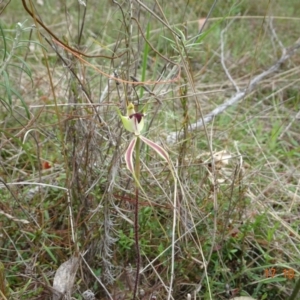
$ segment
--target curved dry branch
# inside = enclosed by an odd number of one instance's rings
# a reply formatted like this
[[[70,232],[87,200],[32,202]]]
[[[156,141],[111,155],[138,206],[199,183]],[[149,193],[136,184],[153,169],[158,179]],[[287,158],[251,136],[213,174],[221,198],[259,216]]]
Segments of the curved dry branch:
[[[276,72],[285,61],[292,57],[295,53],[300,47],[300,38],[294,45],[288,48],[284,49],[281,58],[275,63],[267,70],[258,75],[251,80],[247,88],[243,90],[238,92],[233,96],[217,107],[203,118],[194,123],[189,126],[189,131],[193,131],[202,128],[204,124],[208,123],[224,111],[229,107],[237,103],[245,98],[249,93],[253,91],[262,79]],[[182,137],[183,133],[174,132],[170,132],[167,137],[167,143],[174,143]]]

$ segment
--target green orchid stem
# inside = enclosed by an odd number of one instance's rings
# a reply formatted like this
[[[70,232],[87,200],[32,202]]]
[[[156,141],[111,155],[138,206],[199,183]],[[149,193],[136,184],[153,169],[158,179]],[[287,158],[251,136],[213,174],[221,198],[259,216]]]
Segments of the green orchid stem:
[[[135,147],[136,158],[135,161],[135,211],[134,230],[135,236],[136,258],[136,277],[134,289],[133,294],[133,300],[135,300],[137,292],[139,281],[140,258],[139,237],[139,220],[138,216],[139,206],[138,208],[139,200],[139,191],[140,169],[140,139],[138,136]]]

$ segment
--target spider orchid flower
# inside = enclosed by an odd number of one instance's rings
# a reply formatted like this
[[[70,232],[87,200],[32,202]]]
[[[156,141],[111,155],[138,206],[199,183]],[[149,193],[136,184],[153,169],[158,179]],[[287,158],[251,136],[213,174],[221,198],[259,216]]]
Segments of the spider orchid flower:
[[[120,116],[124,127],[127,131],[134,133],[136,136],[140,135],[141,132],[144,126],[144,116],[146,116],[142,113],[139,113],[135,112],[134,106],[132,103],[129,103],[128,107],[127,105],[127,114],[126,116],[122,116],[120,112],[119,113]]]
[[[125,153],[125,159],[127,168],[131,171],[132,174],[136,177],[133,161],[133,153],[138,139],[142,140],[146,144],[150,147],[157,153],[165,160],[169,163],[170,162],[168,153],[160,146],[154,142],[141,135],[141,131],[143,130],[144,124],[144,120],[145,114],[136,112],[132,103],[127,106],[127,115],[123,117],[118,109],[118,113],[121,118],[124,127],[128,132],[134,133],[134,137],[130,142],[128,147]]]

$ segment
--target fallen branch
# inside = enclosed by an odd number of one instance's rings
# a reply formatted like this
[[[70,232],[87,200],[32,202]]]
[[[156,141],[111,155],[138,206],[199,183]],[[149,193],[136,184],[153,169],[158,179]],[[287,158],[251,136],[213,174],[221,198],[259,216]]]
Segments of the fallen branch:
[[[243,90],[238,92],[232,97],[216,108],[208,114],[201,119],[194,123],[189,126],[189,131],[193,131],[201,128],[212,120],[218,115],[225,111],[229,107],[237,103],[241,100],[245,98],[249,93],[253,91],[261,80],[268,76],[277,71],[284,62],[294,55],[296,51],[300,48],[300,40],[290,48],[284,49],[281,57],[278,61],[267,70],[253,78],[250,82],[247,88]],[[167,143],[174,143],[183,136],[183,133],[172,132],[167,135]]]

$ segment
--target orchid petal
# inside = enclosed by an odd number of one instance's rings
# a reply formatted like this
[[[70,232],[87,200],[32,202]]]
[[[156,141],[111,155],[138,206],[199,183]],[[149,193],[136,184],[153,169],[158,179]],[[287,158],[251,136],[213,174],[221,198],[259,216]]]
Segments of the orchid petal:
[[[135,174],[133,162],[133,152],[135,148],[136,142],[138,137],[134,137],[130,142],[128,147],[125,153],[125,160],[127,168],[133,173],[131,174]]]
[[[164,159],[168,162],[169,162],[169,156],[167,152],[160,146],[154,142],[148,139],[143,136],[140,136],[140,138],[143,142],[149,146],[156,152]]]

